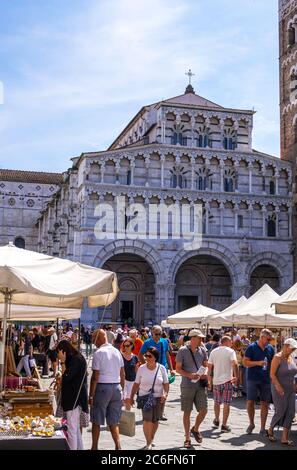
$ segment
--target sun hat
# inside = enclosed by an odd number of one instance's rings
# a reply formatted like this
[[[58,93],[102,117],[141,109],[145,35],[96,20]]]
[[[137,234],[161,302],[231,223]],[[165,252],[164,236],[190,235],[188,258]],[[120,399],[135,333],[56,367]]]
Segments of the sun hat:
[[[189,338],[196,337],[206,338],[205,337],[205,335],[200,331],[202,330],[194,329],[193,330],[192,329],[188,335]]]
[[[284,345],[288,345],[291,349],[297,349],[297,341],[293,338],[289,338],[285,340]]]

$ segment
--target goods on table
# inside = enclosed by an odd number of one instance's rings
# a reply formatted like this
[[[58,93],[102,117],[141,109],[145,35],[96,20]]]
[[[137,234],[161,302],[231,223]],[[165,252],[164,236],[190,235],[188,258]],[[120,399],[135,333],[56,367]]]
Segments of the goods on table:
[[[0,438],[6,436],[21,436],[25,437],[30,435],[42,437],[51,437],[55,435],[55,430],[61,429],[61,420],[51,415],[43,419],[40,417],[26,416],[24,417],[16,416],[12,418],[0,418]]]
[[[43,391],[36,389],[31,384],[22,388],[13,390],[5,390],[2,394],[3,403],[9,403],[10,409],[6,411],[10,417],[17,416],[25,417],[29,415],[42,417],[44,418],[49,415],[53,415],[53,404],[54,396],[53,391],[49,390]]]

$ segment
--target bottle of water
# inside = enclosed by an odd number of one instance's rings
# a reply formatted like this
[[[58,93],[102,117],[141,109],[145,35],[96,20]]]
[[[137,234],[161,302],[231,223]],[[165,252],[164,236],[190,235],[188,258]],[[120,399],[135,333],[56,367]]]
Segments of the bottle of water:
[[[266,371],[268,367],[268,360],[266,356],[264,359],[264,363],[262,368],[264,372],[265,371]]]

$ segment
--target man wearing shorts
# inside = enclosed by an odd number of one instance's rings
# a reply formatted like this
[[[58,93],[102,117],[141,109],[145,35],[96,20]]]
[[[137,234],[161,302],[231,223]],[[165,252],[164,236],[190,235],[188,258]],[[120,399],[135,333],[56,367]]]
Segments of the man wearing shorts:
[[[214,408],[215,418],[213,422],[214,426],[218,428],[220,424],[220,408],[222,403],[224,405],[223,414],[223,419],[221,428],[221,432],[230,432],[231,428],[227,424],[230,411],[230,406],[232,399],[233,383],[237,383],[238,377],[238,365],[235,351],[231,347],[232,343],[231,338],[227,336],[223,336],[221,340],[221,346],[213,350],[210,354],[208,362],[208,372],[209,390],[213,384],[214,404]],[[213,369],[213,378],[211,375]]]
[[[93,371],[90,384],[89,403],[91,407],[90,414],[92,425],[92,450],[97,450],[100,433],[100,425],[105,426],[105,419],[114,441],[116,450],[120,450],[119,424],[121,415],[122,401],[122,391],[124,387],[125,378],[123,357],[120,352],[108,342],[105,330],[100,329],[93,332],[93,342],[98,349],[94,352],[92,366]]]
[[[207,352],[205,348],[202,344],[202,339],[205,337],[200,330],[193,330],[189,333],[190,345],[181,347],[178,352],[176,360],[176,371],[182,376],[181,389],[181,408],[184,414],[183,419],[185,434],[185,441],[184,446],[187,448],[191,447],[190,432],[198,443],[202,443],[202,436],[199,430],[201,424],[205,418],[207,413],[207,388],[205,383],[207,378]],[[190,431],[190,419],[194,404],[198,413],[195,424]],[[205,368],[202,375],[197,373],[201,367]]]
[[[244,360],[244,365],[247,369],[247,409],[250,423],[246,431],[248,435],[251,434],[255,427],[254,421],[255,409],[255,404],[259,395],[261,406],[261,427],[260,434],[265,435],[266,431],[265,429],[268,413],[268,408],[271,401],[271,393],[270,370],[271,363],[274,355],[274,348],[268,343],[272,338],[272,334],[270,330],[264,328],[261,332],[259,340],[251,344],[246,350]]]

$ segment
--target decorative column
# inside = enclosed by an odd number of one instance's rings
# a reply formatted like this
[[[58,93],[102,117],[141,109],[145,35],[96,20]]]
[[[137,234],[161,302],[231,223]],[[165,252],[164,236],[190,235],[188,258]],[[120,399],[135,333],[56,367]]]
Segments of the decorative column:
[[[116,174],[116,184],[120,184],[119,178],[120,174],[120,163],[118,162],[116,162],[115,170]]]
[[[263,163],[261,172],[262,178],[264,178],[265,180],[266,174],[266,168],[264,164]],[[265,181],[265,190],[262,189],[262,193],[265,195],[267,194],[266,187],[266,179]],[[263,183],[262,184],[263,186]]]
[[[208,200],[205,204],[205,234],[207,235],[209,232],[209,212],[210,206]]]
[[[193,156],[191,159],[191,189],[194,190],[195,188],[195,159]]]
[[[164,188],[164,174],[165,160],[165,156],[166,155],[162,154],[160,159],[161,161],[161,188]]]
[[[175,305],[175,296],[176,284],[172,283],[173,284],[169,283],[166,285],[167,297],[167,308],[168,312],[165,313],[168,315],[168,316],[173,314],[176,313],[176,312],[178,305]]]
[[[191,119],[191,146],[192,148],[195,147],[195,125],[196,123],[194,115]]]
[[[248,125],[248,145],[250,152],[252,149],[252,136],[253,126],[252,122],[249,122]]]
[[[248,166],[249,172],[249,193],[252,194],[253,192],[253,164],[250,162]]]
[[[249,235],[252,236],[253,220],[253,207],[252,203],[249,203],[248,212],[249,210]]]
[[[276,207],[275,213],[276,217],[275,219],[276,229],[276,238],[279,238],[279,215],[280,211],[279,207]]]
[[[265,206],[262,207],[263,223],[263,237],[266,237],[266,223],[267,211]]]
[[[149,187],[149,174],[150,160],[150,156],[148,155],[146,155],[145,158],[146,177],[146,181],[145,186],[148,187]]]
[[[224,161],[222,160],[220,160],[220,176],[221,188],[221,192],[224,192],[224,167],[225,169]]]
[[[239,179],[239,162],[237,161],[234,162],[235,179],[235,186],[234,184],[235,188],[234,189],[237,194],[239,191],[238,185]]]
[[[221,139],[221,148],[224,149],[224,132],[225,126],[224,121],[222,118],[220,123]]]
[[[104,184],[104,180],[105,166],[105,161],[102,161],[101,166],[101,184]]]
[[[277,195],[278,197],[279,193],[279,175],[280,177],[279,172],[277,168],[275,171],[275,195]]]
[[[291,238],[292,238],[292,207],[289,207],[288,212],[288,237]]]
[[[235,221],[235,233],[237,236],[238,232],[238,220],[239,208],[238,203],[235,203],[234,207]]]
[[[219,209],[220,211],[220,235],[224,235],[224,203],[222,202],[221,201]]]
[[[134,185],[134,174],[135,166],[135,162],[134,158],[131,158],[130,162],[131,176],[131,185]]]

